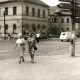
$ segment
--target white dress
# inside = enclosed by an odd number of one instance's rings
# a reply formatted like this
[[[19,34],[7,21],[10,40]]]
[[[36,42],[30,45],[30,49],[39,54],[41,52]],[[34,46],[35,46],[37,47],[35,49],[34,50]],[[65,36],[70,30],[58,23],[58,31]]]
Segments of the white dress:
[[[19,56],[24,56],[24,51],[25,45],[25,41],[22,37],[21,39],[17,39],[16,44],[18,44],[18,50]]]

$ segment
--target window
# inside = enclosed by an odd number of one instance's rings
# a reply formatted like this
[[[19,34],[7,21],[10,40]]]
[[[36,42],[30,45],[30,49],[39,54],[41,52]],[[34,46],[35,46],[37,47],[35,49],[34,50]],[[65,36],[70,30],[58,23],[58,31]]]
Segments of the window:
[[[67,23],[69,23],[69,18],[67,18]]]
[[[32,8],[32,16],[35,16],[35,8]]]
[[[27,30],[30,26],[27,22],[26,27]]]
[[[0,9],[0,17],[1,15],[1,7]]]
[[[16,24],[13,25],[13,30],[16,30]]]
[[[38,24],[38,29],[40,29],[40,24]]]
[[[45,10],[43,10],[43,18],[45,18]]]
[[[8,15],[8,7],[5,7],[5,15]]]
[[[52,17],[52,24],[54,20],[53,19]]]
[[[29,7],[26,7],[26,15],[29,15]]]
[[[5,28],[5,30],[8,30],[8,25],[6,23]]]
[[[64,31],[63,27],[61,30],[64,32]]]
[[[5,28],[5,34],[8,33],[8,25],[6,23]]]
[[[54,23],[57,23],[57,18],[54,18]]]
[[[13,8],[13,15],[16,15],[17,14],[16,10],[17,11],[16,9],[18,8],[14,7]]]
[[[63,19],[62,17],[61,22],[64,23],[64,18]]]
[[[36,31],[35,25],[33,23],[32,28],[33,29],[31,30]]]
[[[38,9],[38,17],[40,17],[40,9]]]
[[[1,24],[0,26],[0,31],[1,29]]]
[[[17,28],[15,23],[13,26],[13,33],[16,33]]]
[[[69,28],[67,28],[67,31],[69,31]]]
[[[42,25],[42,28],[45,29],[45,25]]]

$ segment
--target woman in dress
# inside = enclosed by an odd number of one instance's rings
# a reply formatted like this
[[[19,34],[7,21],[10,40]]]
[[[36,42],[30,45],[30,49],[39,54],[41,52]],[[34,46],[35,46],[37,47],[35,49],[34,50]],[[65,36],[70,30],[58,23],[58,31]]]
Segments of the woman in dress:
[[[35,38],[34,38],[33,34],[30,34],[30,37],[28,39],[28,47],[31,58],[31,62],[34,63],[34,57],[35,49],[34,49],[36,46]]]
[[[22,37],[22,34],[18,34],[18,39],[16,40],[16,44],[14,48],[14,50],[17,46],[18,47],[18,51],[20,58],[19,63],[24,62],[24,55],[25,45],[25,41]]]

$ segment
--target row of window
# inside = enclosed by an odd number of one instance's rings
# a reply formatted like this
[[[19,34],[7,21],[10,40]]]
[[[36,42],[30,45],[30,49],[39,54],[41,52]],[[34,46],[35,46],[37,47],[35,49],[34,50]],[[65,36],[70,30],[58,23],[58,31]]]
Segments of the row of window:
[[[65,30],[69,31],[71,29],[68,28]],[[60,29],[63,31],[66,29],[62,28]]]
[[[36,10],[35,12],[35,8],[32,8],[32,16],[35,16]],[[29,16],[29,7],[26,7],[26,15]],[[39,8],[37,11],[37,16],[40,17],[41,11]],[[43,18],[45,18],[45,10],[43,10]]]
[[[59,18],[52,18],[52,23],[58,23],[59,22]],[[68,18],[66,18],[66,22],[69,23],[70,21],[70,19]],[[64,18],[61,18],[61,22],[64,23],[65,23]]]
[[[17,7],[15,7],[17,6],[13,7],[13,15],[17,15]],[[8,7],[5,7],[5,15],[8,15],[9,9],[8,11]],[[0,8],[0,10],[1,10],[1,9]]]
[[[17,15],[17,7],[16,6],[15,7],[13,7],[13,15]],[[28,16],[30,15],[30,10],[29,7],[26,7],[26,14]],[[41,17],[41,10],[40,9],[37,10],[37,15],[38,17]],[[5,7],[5,15],[8,15],[9,10],[8,7]],[[35,8],[32,8],[32,16],[35,16],[36,12]],[[45,10],[43,10],[43,14],[42,15],[43,15],[43,18],[45,18]],[[2,10],[0,9],[0,10]],[[1,11],[0,12],[1,12]]]
[[[15,23],[13,26],[13,33],[16,33],[17,27]],[[8,25],[6,23],[5,28],[5,29],[6,34],[8,30]],[[0,26],[0,31],[1,29],[1,24]]]
[[[17,29],[17,25],[15,23],[13,26],[13,33],[15,33]],[[41,27],[39,24],[37,27],[39,30],[41,28],[45,29],[45,25],[44,25]],[[8,31],[9,26],[6,24],[5,27],[5,31]],[[32,25],[32,30],[35,31],[36,31],[36,29],[35,25]],[[23,27],[26,31],[29,27],[29,24],[27,27],[27,25]],[[0,26],[0,31],[1,29],[1,24]]]

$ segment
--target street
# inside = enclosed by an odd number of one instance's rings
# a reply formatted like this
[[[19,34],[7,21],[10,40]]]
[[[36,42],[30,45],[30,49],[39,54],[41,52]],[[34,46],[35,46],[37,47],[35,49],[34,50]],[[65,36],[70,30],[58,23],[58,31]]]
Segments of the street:
[[[66,55],[66,54],[70,55],[70,42],[61,42],[58,38],[55,38],[46,40],[45,39],[40,41],[40,43],[37,43],[37,48],[39,49],[35,52],[35,56],[43,56],[58,55]],[[18,57],[17,47],[14,51],[14,45],[15,47],[16,40],[12,40],[8,41],[9,40],[3,41],[1,39],[0,46],[1,44],[0,49],[0,59],[6,59]],[[77,39],[75,45],[76,43],[76,54],[80,53],[79,48],[80,41],[79,43],[79,41],[80,39]],[[27,44],[27,40],[26,42],[26,47],[25,56],[29,56]]]
[[[38,42],[37,45],[38,49],[35,53],[36,56],[42,56],[55,55],[61,55],[70,54],[70,42],[61,42],[60,40],[56,39],[51,39],[47,40],[41,40],[39,44]],[[0,49],[0,56],[1,58],[0,59],[6,59],[18,57],[17,48],[14,50],[15,42],[17,41],[13,40],[9,40],[11,41],[6,40],[5,42],[3,41],[0,42],[0,46],[1,44]],[[28,51],[27,47],[28,48],[26,43],[26,47],[25,56],[28,55],[29,55]]]
[[[37,44],[38,49],[35,53],[35,62],[33,65],[30,61],[30,57],[26,46],[25,57],[25,62],[21,64],[18,63],[19,59],[19,57],[17,52],[17,48],[14,50],[15,41],[17,40],[13,40],[9,41],[7,39],[4,43],[4,41],[0,41],[0,46],[1,44],[0,49],[0,80],[80,80],[80,53],[79,55],[80,51],[80,39],[77,39],[76,42],[76,55],[75,57],[71,57],[70,54],[70,42],[62,42],[58,39],[52,38],[54,39],[43,40],[39,41],[41,42]],[[27,47],[27,44],[26,45]]]

